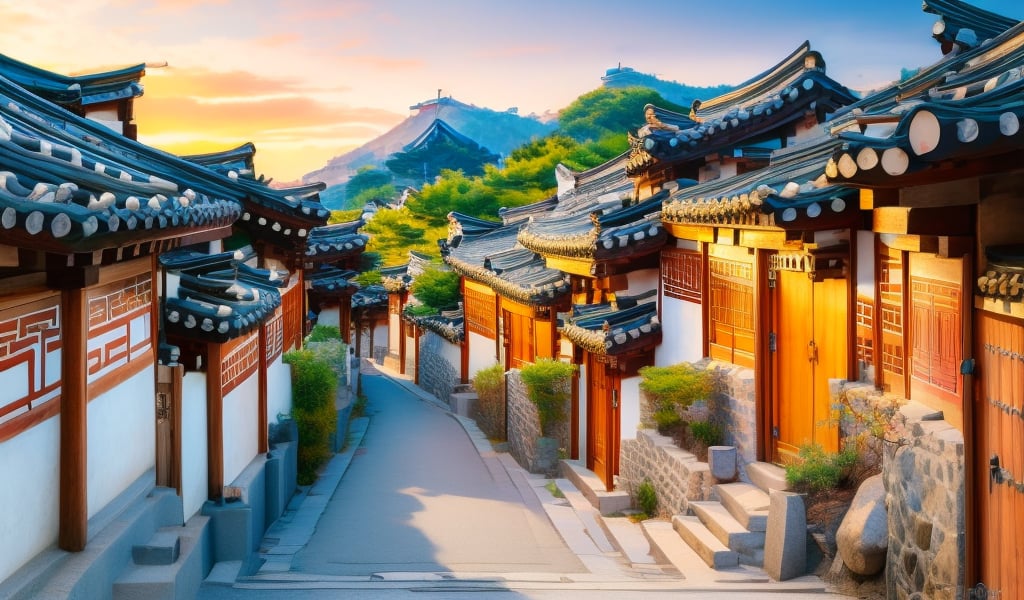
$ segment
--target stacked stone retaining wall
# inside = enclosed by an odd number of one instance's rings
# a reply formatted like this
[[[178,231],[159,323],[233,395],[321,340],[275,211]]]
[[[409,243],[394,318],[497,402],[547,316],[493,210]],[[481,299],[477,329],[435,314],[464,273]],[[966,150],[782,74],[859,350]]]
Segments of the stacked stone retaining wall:
[[[427,331],[420,338],[419,367],[419,386],[442,401],[447,403],[450,395],[456,386],[460,384],[460,375],[457,369],[445,358],[444,345],[452,345],[448,341],[433,332]]]
[[[553,448],[555,455],[550,457],[551,448],[539,449],[538,440],[541,436],[541,428],[536,406],[529,398],[527,388],[521,377],[519,370],[513,369],[506,373],[508,438],[510,452],[519,464],[531,472],[542,473],[553,476],[557,474],[559,453],[564,454],[569,447],[570,440],[569,423],[561,423],[551,434],[552,438],[557,440],[557,447]],[[567,405],[565,414],[570,414]]]
[[[635,498],[637,488],[645,479],[650,481],[656,492],[658,500],[658,510],[662,515],[685,514],[690,501],[699,501],[711,499],[711,486],[715,483],[707,463],[699,461],[693,454],[681,448],[670,438],[650,429],[637,430],[636,439],[622,441],[620,453],[620,472],[617,484]]]

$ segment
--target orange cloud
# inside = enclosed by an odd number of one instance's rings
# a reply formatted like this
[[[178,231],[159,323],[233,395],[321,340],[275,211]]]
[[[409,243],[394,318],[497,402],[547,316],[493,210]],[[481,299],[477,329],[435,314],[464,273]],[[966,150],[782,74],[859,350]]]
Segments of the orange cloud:
[[[295,79],[265,77],[246,71],[216,72],[203,69],[177,69],[172,65],[166,68],[150,70],[143,81],[147,95],[162,97],[179,96],[186,96],[211,99],[225,97],[265,96],[280,94],[296,94],[302,91],[301,80]]]

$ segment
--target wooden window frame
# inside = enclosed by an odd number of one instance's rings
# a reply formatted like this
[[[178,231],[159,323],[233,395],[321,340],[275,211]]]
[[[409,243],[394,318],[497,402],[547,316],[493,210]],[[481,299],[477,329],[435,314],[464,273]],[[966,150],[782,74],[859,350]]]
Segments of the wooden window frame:
[[[664,248],[661,253],[661,275],[663,291],[665,296],[699,304],[702,302],[702,255],[700,251],[675,248]]]

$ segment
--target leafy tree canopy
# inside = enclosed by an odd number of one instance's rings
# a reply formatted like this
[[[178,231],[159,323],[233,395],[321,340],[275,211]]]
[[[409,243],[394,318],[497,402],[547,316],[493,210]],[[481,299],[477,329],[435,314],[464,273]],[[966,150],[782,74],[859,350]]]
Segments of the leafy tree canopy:
[[[459,285],[461,276],[452,271],[446,271],[436,267],[428,267],[424,272],[417,276],[411,285],[411,292],[421,303],[438,311],[451,309],[456,307],[460,299]]]
[[[644,123],[643,107],[647,104],[654,104],[672,111],[688,114],[691,109],[667,101],[657,92],[647,87],[635,87],[615,88],[601,87],[579,97],[559,113],[559,131],[564,134],[580,142],[591,142],[600,140],[610,134],[625,139],[628,131],[635,130]]]
[[[424,222],[423,218],[412,213],[406,208],[392,210],[381,210],[360,230],[370,236],[366,254],[374,253],[380,257],[382,266],[392,266],[406,263],[409,259],[409,251],[413,250],[432,256],[439,256],[437,241],[447,236],[447,226],[432,226]]]

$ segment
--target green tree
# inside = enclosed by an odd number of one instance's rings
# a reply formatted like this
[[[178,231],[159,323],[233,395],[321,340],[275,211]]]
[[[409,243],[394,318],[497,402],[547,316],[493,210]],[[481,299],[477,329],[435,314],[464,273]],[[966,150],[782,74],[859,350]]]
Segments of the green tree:
[[[357,173],[350,178],[344,187],[344,199],[342,205],[342,209],[359,209],[369,202],[384,204],[393,201],[397,194],[392,173],[387,170],[368,165],[358,169]]]
[[[411,285],[411,292],[421,303],[437,311],[455,308],[460,300],[460,277],[456,272],[446,271],[436,267],[428,267],[424,272],[417,276]]]
[[[579,97],[559,113],[559,132],[582,143],[598,141],[610,134],[625,138],[627,132],[635,130],[644,124],[643,108],[648,103],[688,115],[690,108],[676,105],[667,101],[657,92],[652,89],[643,87],[610,88],[602,87]]]
[[[369,236],[366,254],[376,255],[381,261],[374,267],[399,265],[408,262],[410,250],[433,256],[439,256],[438,240],[447,236],[447,227],[433,225],[424,221],[423,217],[414,214],[407,208],[392,210],[381,210],[360,230]]]

